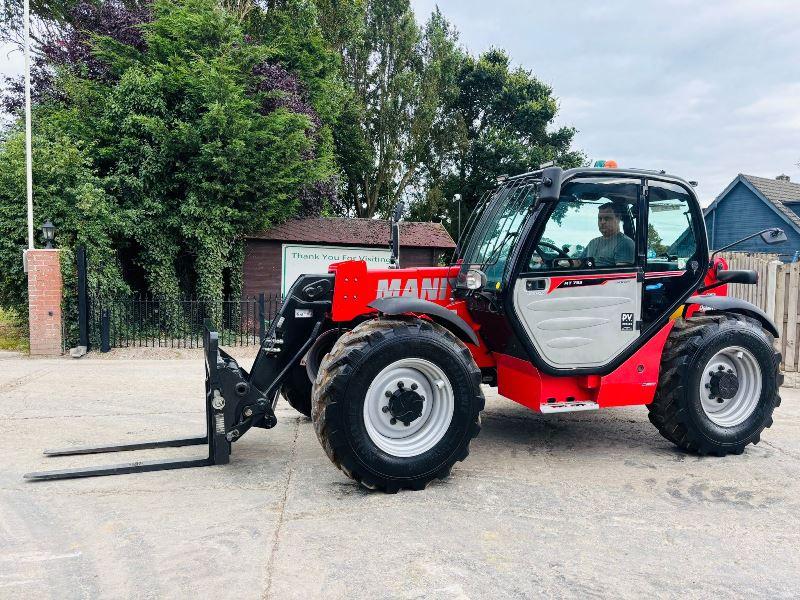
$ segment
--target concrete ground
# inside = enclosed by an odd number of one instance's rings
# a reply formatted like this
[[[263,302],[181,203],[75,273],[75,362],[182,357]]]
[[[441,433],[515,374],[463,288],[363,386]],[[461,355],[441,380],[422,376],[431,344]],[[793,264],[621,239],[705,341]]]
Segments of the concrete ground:
[[[201,360],[32,360],[8,355],[0,360],[0,405],[5,425],[0,448],[0,598],[312,598],[743,597],[790,598],[800,596],[800,390],[788,389],[763,442],[737,457],[699,458],[678,452],[655,432],[642,407],[544,417],[490,393],[482,428],[467,461],[456,466],[450,479],[432,484],[426,491],[385,495],[360,489],[330,464],[316,440],[311,424],[280,401],[277,428],[253,431],[235,445],[232,463],[226,466],[58,482],[23,482],[24,471],[131,460],[132,454],[47,459],[39,453],[44,447],[189,435],[203,431],[203,368]],[[199,447],[138,452],[136,458],[192,456],[203,452]]]

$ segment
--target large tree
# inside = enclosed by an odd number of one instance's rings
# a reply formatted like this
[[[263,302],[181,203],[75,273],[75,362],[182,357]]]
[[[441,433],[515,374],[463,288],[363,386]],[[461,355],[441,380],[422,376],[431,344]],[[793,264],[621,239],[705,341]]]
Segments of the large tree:
[[[386,2],[350,0],[317,0],[320,22],[324,22],[326,39],[342,56],[343,73],[351,94],[334,129],[339,167],[344,172],[340,211],[360,217],[386,216],[398,199],[410,199],[412,218],[444,221],[455,234],[457,208],[452,201],[453,194],[462,193],[464,214],[472,210],[479,196],[493,185],[498,175],[529,170],[554,159],[564,166],[578,165],[584,156],[570,149],[575,130],[553,125],[558,103],[550,87],[538,80],[529,70],[511,67],[509,57],[501,50],[493,49],[475,58],[459,47],[457,34],[437,8],[422,29],[417,26],[407,0],[393,0]]]
[[[332,25],[326,29],[329,42],[340,52],[344,77],[351,91],[336,127],[336,146],[340,167],[344,174],[341,212],[367,218],[389,212],[394,205],[420,177],[421,167],[432,154],[440,154],[451,143],[451,131],[445,125],[448,115],[442,110],[448,96],[456,91],[455,78],[462,55],[456,44],[456,34],[437,9],[422,30],[418,25],[407,0],[370,1],[365,3],[319,0],[320,21]]]
[[[462,215],[469,214],[483,194],[494,186],[498,177],[505,174],[515,174],[535,169],[545,162],[554,161],[565,167],[579,166],[585,157],[571,148],[575,132],[574,128],[553,126],[559,106],[551,88],[536,78],[529,70],[511,67],[508,55],[503,50],[493,49],[477,57],[465,56],[460,65],[457,77],[458,92],[444,109],[450,116],[458,133],[455,145],[444,156],[434,155],[424,166],[427,184],[417,189],[411,215],[419,219],[444,221],[452,233],[456,234],[458,205],[453,202],[454,193],[462,194]]]
[[[40,54],[50,82],[46,93],[40,93],[34,116],[35,214],[57,221],[62,248],[81,240],[90,245],[96,272],[115,268],[117,254],[124,251],[142,270],[150,291],[167,299],[188,291],[210,300],[221,299],[224,290],[237,295],[243,235],[304,211],[317,212],[335,200],[333,145],[330,128],[336,117],[336,96],[339,90],[336,56],[326,48],[311,11],[299,0],[271,14],[241,5],[226,7],[213,0],[158,0],[135,13],[120,3],[81,4],[55,38],[44,41]],[[0,140],[0,159],[4,176],[0,192],[0,210],[9,215],[0,255],[6,290],[24,289],[24,278],[14,267],[24,242],[24,217],[16,208],[24,193],[20,126],[16,123]],[[63,181],[65,196],[58,200],[42,187],[51,179],[54,189]],[[81,231],[108,230],[112,238],[82,239]],[[111,260],[101,258],[93,247],[111,245]],[[99,208],[81,214],[83,198],[89,198]],[[223,286],[226,270],[232,275],[228,291]],[[0,302],[11,297],[0,291]],[[293,21],[292,35],[285,29]]]

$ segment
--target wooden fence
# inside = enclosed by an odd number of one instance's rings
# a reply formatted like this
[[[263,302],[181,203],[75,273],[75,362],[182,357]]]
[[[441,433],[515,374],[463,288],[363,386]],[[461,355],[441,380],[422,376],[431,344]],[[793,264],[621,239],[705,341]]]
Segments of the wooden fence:
[[[728,295],[748,301],[761,308],[775,323],[780,335],[775,344],[783,357],[783,369],[788,372],[798,371],[800,364],[798,339],[800,339],[800,320],[798,300],[800,296],[800,263],[782,263],[775,254],[764,254],[732,252],[721,254],[727,260],[730,269],[750,269],[758,272],[759,280],[757,285],[732,284],[728,286]]]

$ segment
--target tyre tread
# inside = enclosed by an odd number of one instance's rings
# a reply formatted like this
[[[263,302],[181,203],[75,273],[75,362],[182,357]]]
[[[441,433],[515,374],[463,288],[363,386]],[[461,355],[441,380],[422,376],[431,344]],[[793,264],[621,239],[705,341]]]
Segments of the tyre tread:
[[[727,313],[716,315],[706,315],[677,320],[668,338],[662,353],[662,360],[657,390],[653,402],[648,405],[648,418],[662,436],[684,450],[701,455],[713,454],[719,456],[730,454],[741,454],[749,443],[758,443],[761,431],[772,424],[772,417],[768,416],[760,428],[746,440],[732,445],[714,444],[695,427],[688,415],[684,404],[686,395],[686,378],[691,366],[691,357],[702,347],[705,340],[713,336],[723,329],[731,327],[741,327],[743,323],[760,328],[774,348],[774,338],[757,320],[743,315]],[[772,404],[773,409],[780,405],[780,397],[777,391],[783,379],[780,369],[781,355],[776,351],[773,355],[774,376],[777,384]]]
[[[467,347],[448,330],[432,322],[419,319],[404,319],[392,318],[366,321],[342,335],[322,362],[312,392],[312,419],[317,436],[325,452],[332,463],[350,478],[369,488],[395,494],[400,489],[423,490],[431,480],[447,478],[454,463],[468,458],[470,441],[480,432],[480,411],[484,408],[485,400],[480,389],[481,373]],[[374,346],[388,337],[412,335],[433,330],[448,343],[455,354],[462,356],[469,368],[477,394],[472,404],[474,409],[473,423],[453,457],[452,463],[443,465],[436,472],[414,479],[398,479],[379,477],[364,468],[351,451],[345,435],[331,425],[341,407],[335,400],[337,390],[343,389],[354,365]]]

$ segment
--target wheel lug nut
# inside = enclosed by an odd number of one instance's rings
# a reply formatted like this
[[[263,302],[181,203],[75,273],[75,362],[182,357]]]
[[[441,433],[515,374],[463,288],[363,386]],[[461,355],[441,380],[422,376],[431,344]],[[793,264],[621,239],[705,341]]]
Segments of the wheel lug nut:
[[[392,394],[388,389],[386,392],[385,390],[385,395],[388,399],[389,398],[393,395]]]
[[[418,387],[419,386],[415,383],[412,383],[410,387],[411,387],[412,390],[416,390]]]
[[[398,381],[400,382],[397,382],[397,387],[401,389],[405,388],[404,387],[404,383],[402,381]]]
[[[717,403],[723,403],[723,399],[721,398],[717,398]]]
[[[397,419],[395,418],[391,418],[390,420],[390,424],[395,425],[397,423]]]
[[[705,384],[705,389],[710,389],[710,385],[709,384]]]
[[[727,372],[727,373],[732,374],[733,372],[733,370],[732,369],[728,369]]]
[[[390,410],[388,406],[384,406],[383,408],[382,406],[382,412],[385,413],[389,412],[389,410]]]
[[[718,367],[718,371],[724,371],[725,369],[723,365],[719,365]]]
[[[709,371],[709,376],[713,376],[714,374],[714,372],[713,371]]]

